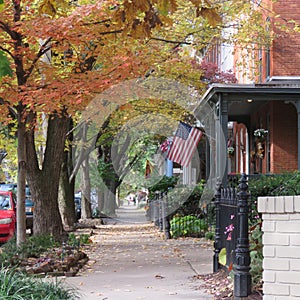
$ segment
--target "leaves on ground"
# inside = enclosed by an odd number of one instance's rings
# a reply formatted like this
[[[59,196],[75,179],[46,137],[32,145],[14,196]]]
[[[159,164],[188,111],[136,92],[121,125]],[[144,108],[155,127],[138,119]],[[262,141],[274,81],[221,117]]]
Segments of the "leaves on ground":
[[[224,270],[220,270],[216,273],[201,275],[197,275],[193,278],[200,281],[198,288],[204,291],[205,293],[213,295],[215,300],[228,299],[234,299],[233,292],[234,285],[233,280],[228,273]],[[259,290],[255,290],[252,294],[248,296],[247,300],[262,300],[262,294]]]

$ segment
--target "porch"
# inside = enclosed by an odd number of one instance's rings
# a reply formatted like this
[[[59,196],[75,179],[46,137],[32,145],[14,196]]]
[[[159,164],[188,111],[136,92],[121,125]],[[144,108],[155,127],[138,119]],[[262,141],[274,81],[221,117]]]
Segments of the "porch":
[[[206,152],[206,176],[212,187],[216,184],[216,178],[221,179],[223,187],[228,185],[228,174],[234,173],[259,174],[273,174],[300,170],[300,122],[300,80],[271,81],[264,84],[242,85],[230,85],[216,84],[212,85],[200,101],[199,105],[195,111],[197,118],[204,124],[207,139]],[[254,133],[255,129],[264,129],[268,134],[262,139],[255,138]],[[232,147],[233,152],[229,156],[228,147]]]

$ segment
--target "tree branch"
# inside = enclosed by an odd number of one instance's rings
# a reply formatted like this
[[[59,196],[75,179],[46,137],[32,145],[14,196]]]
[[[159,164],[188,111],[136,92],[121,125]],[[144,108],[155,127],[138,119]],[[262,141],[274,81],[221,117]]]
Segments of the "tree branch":
[[[124,31],[121,29],[118,29],[118,30],[103,32],[99,33],[102,35],[114,34],[118,33],[122,33]]]
[[[10,28],[8,24],[0,20],[0,28],[9,35],[9,36],[13,38],[14,34],[14,33]]]
[[[10,104],[2,98],[0,96],[0,105],[8,105],[8,109],[12,116],[16,119],[17,119],[18,115],[14,108],[7,104]]]
[[[7,49],[1,46],[0,45],[0,50],[1,50],[6,53],[8,54],[13,58],[14,58],[12,53]]]
[[[85,26],[96,25],[103,24],[107,23],[105,24],[111,23],[111,20],[109,19],[104,19],[106,20],[92,22],[86,23],[81,24]]]
[[[50,37],[42,44],[39,51],[31,64],[31,65],[26,72],[25,79],[26,81],[31,74],[36,64],[41,57],[42,56],[48,51],[51,49],[51,45],[48,44],[51,42],[52,38]]]
[[[180,45],[183,44],[190,45],[193,43],[189,42],[181,41],[169,40],[161,38],[153,37],[151,37],[150,40],[162,41],[162,42],[174,44]]]

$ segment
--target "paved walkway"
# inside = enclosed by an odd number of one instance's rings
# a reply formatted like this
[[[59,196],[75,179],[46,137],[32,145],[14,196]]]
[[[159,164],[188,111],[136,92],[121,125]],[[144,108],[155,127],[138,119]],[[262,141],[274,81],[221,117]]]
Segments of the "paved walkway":
[[[206,295],[198,289],[199,283],[191,277],[197,274],[206,274],[212,272],[212,257],[213,253],[209,243],[201,239],[192,238],[164,240],[153,225],[145,220],[145,211],[136,209],[132,206],[125,206],[117,210],[117,218],[108,220],[106,225],[97,226],[92,237],[94,242],[91,250],[88,254],[90,259],[89,263],[74,277],[66,278],[66,284],[79,289],[82,300],[157,300],[212,299],[211,295]]]

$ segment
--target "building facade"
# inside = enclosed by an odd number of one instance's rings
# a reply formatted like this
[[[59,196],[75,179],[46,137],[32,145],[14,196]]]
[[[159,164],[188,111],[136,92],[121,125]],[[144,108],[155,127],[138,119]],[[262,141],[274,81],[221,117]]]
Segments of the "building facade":
[[[240,62],[244,50],[234,46],[224,45],[216,47],[207,57],[207,59],[218,63],[223,72],[232,68],[240,85],[246,87],[242,93],[248,91],[239,98],[237,85],[227,87],[233,97],[232,99],[226,96],[221,100],[227,91],[219,92],[218,99],[209,98],[213,93],[213,87],[202,99],[203,104],[209,102],[217,107],[222,105],[221,109],[226,111],[226,120],[229,124],[228,130],[224,128],[228,142],[227,147],[233,147],[235,151],[228,152],[227,173],[233,173],[260,174],[289,172],[299,169],[299,110],[300,106],[294,94],[290,92],[300,87],[300,54],[298,50],[300,46],[300,31],[294,30],[295,24],[300,24],[300,1],[295,0],[261,1],[252,1],[254,9],[260,9],[265,22],[266,29],[270,30],[270,34],[274,34],[274,38],[269,44],[259,45],[252,45],[252,50],[247,53],[247,62]],[[260,128],[266,132],[264,138],[258,138],[255,134]],[[260,95],[263,90],[270,93],[266,95]],[[286,94],[284,89],[292,88]],[[214,118],[219,122],[219,114]],[[220,160],[221,155],[214,156]]]

